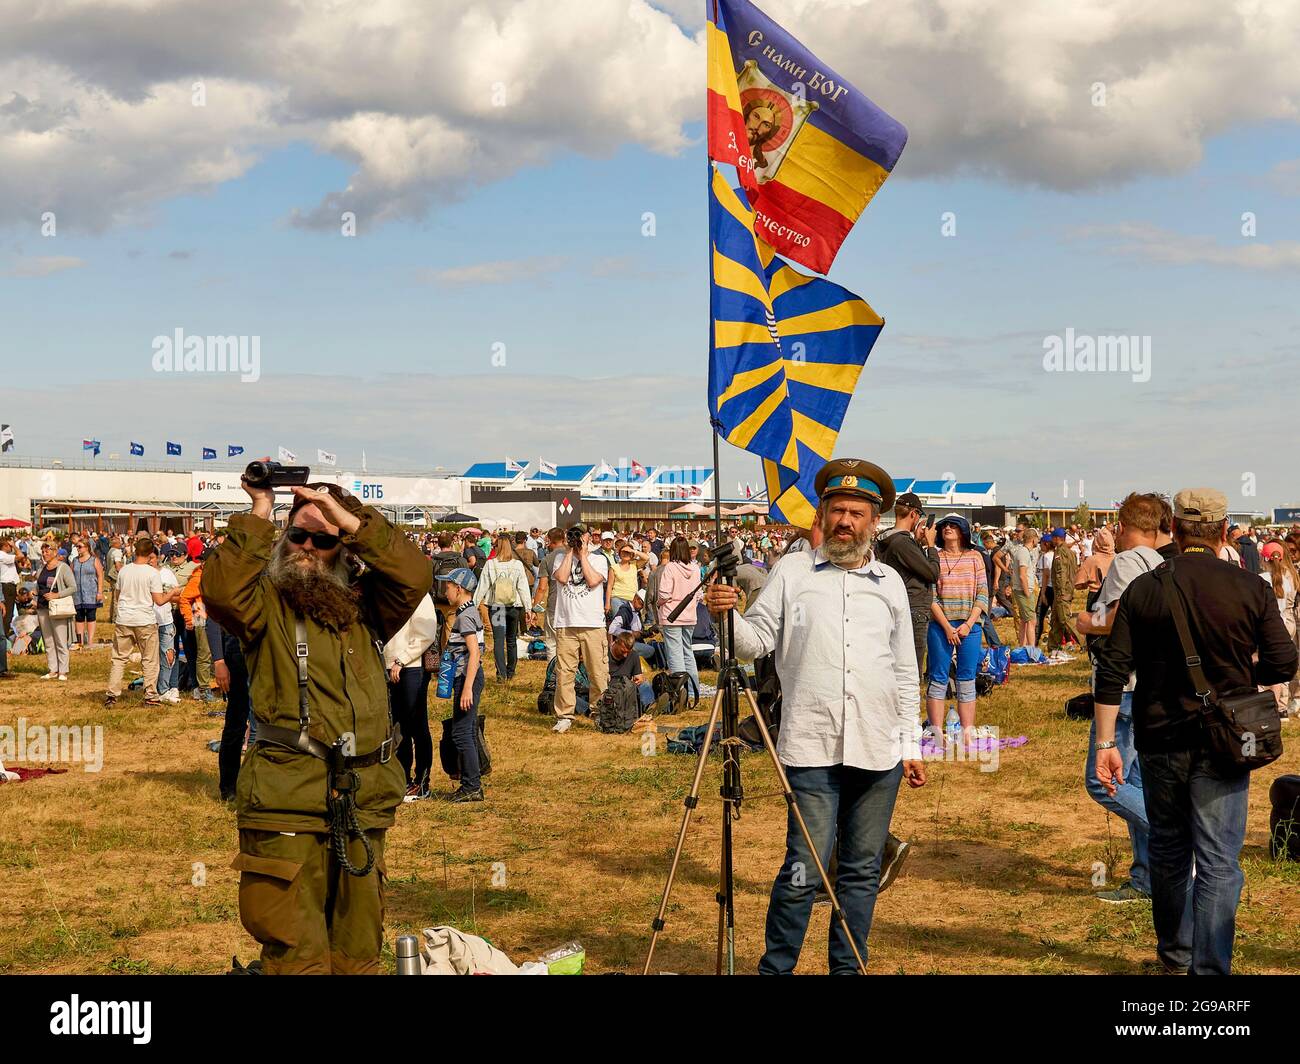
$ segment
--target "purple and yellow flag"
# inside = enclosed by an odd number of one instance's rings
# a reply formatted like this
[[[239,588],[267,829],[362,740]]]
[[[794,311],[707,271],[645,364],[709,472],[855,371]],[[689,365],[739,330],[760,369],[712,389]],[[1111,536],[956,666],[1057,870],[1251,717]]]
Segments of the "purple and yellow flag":
[[[894,167],[907,141],[906,129],[847,82],[747,0],[707,0],[707,95],[708,149],[710,158],[736,166],[756,219],[756,233],[782,255],[823,274],[827,272],[850,229]]]

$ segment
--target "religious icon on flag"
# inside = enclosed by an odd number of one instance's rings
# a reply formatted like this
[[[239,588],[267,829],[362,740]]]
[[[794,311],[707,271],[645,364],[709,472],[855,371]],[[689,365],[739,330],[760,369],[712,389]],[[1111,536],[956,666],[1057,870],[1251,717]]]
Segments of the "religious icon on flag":
[[[819,272],[827,272],[847,234],[894,167],[906,143],[907,130],[747,0],[709,0],[707,15],[707,141],[709,158],[735,166],[756,217],[756,232],[782,255]]]

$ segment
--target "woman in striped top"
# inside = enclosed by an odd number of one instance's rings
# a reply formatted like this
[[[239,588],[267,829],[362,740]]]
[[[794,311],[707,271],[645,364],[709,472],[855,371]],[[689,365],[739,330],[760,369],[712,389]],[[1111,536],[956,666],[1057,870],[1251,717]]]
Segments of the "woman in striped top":
[[[980,617],[990,609],[985,567],[981,555],[972,549],[970,528],[966,519],[956,514],[948,514],[937,523],[936,530],[942,544],[940,555],[940,572],[927,635],[928,684],[927,705],[929,727],[937,737],[944,727],[944,709],[952,658],[955,650],[957,661],[956,687],[960,722],[964,735],[974,726],[976,707],[975,681],[981,656],[982,632]]]

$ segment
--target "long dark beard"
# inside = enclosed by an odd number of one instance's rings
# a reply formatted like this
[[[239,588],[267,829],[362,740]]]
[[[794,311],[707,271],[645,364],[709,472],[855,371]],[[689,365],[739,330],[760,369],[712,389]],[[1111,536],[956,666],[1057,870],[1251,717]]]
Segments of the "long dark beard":
[[[281,540],[277,545],[267,571],[273,585],[292,610],[338,632],[357,623],[360,615],[356,597],[346,578],[346,566],[342,563],[330,570],[323,570],[316,565],[297,562],[284,546],[285,541]]]

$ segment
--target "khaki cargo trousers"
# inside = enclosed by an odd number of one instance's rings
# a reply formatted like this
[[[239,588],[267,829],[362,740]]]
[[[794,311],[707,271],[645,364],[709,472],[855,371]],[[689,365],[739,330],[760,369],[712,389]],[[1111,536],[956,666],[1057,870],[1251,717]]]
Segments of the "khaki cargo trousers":
[[[385,829],[367,831],[375,856],[375,865],[365,877],[352,876],[337,862],[327,834],[240,829],[240,852],[231,866],[240,872],[239,895],[240,918],[245,928],[262,946],[263,974],[383,974],[380,958],[383,942],[385,868],[384,859]],[[357,869],[365,865],[365,852],[360,838],[349,838],[348,857]]]

